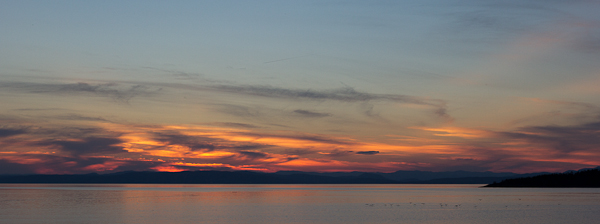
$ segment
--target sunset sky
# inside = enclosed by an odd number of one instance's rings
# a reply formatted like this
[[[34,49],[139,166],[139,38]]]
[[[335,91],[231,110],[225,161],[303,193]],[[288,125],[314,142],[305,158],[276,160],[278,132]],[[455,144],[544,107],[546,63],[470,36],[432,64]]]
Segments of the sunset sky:
[[[2,1],[0,5],[0,174],[30,174],[106,173],[133,170],[175,171],[194,170],[248,170],[270,172],[283,170],[392,172],[397,170],[526,172],[559,171],[600,166],[600,1],[518,0],[300,1]]]

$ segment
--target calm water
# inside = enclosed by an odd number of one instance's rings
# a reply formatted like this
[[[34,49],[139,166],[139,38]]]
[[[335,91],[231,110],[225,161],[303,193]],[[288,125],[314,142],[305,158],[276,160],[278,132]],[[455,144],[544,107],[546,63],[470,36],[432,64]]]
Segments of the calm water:
[[[600,218],[600,189],[499,189],[479,188],[480,185],[168,185],[54,184],[50,185],[32,184],[0,184],[0,223],[7,223],[597,223]]]

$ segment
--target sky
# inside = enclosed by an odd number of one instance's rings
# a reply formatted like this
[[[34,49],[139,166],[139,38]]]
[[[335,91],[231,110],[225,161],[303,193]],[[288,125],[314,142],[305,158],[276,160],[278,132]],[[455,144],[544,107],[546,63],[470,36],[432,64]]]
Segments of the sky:
[[[527,172],[557,172],[600,166],[600,2],[595,0],[528,0],[280,1],[18,1],[0,0],[0,174],[55,174],[108,173],[126,171],[244,170],[270,172],[289,170],[324,172],[393,172],[397,170]]]

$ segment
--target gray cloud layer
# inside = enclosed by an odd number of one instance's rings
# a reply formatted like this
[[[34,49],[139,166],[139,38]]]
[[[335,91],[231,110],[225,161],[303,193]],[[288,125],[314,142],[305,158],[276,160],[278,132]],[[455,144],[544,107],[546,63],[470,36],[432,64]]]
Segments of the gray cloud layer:
[[[600,147],[600,122],[593,122],[580,125],[568,126],[538,126],[526,127],[517,132],[503,132],[502,134],[511,138],[526,140],[530,142],[548,146],[561,153],[568,153],[578,151],[590,150],[595,151],[600,150],[599,145]]]
[[[123,142],[117,138],[97,137],[89,137],[87,138],[81,139],[78,141],[58,141],[60,140],[52,141],[47,141],[40,144],[45,145],[50,145],[57,146],[63,151],[71,153],[73,155],[101,154],[110,154],[128,152],[119,146],[114,146]]]
[[[406,103],[426,105],[433,105],[437,106],[437,102],[422,99],[414,96],[391,94],[374,94],[357,91],[354,88],[348,87],[326,90],[314,90],[308,89],[304,90],[298,89],[290,89],[268,86],[246,85],[237,86],[227,85],[214,86],[215,90],[237,94],[261,96],[264,97],[285,98],[298,99],[325,100],[332,100],[348,102],[355,102],[377,100],[387,100],[402,103]]]
[[[0,138],[7,137],[15,135],[23,134],[27,132],[23,129],[10,129],[0,128]]]
[[[178,133],[154,133],[155,139],[159,141],[166,142],[171,145],[180,145],[189,147],[193,151],[212,151],[222,146],[217,145],[218,140],[210,138],[198,136],[190,136]]]
[[[238,86],[230,85],[209,86],[210,90],[236,94],[245,95],[296,100],[312,100],[323,101],[328,100],[344,102],[360,102],[364,103],[372,101],[386,101],[407,104],[412,104],[429,106],[435,108],[434,114],[440,117],[449,120],[453,119],[447,112],[446,102],[442,100],[430,99],[415,96],[395,94],[377,94],[358,91],[350,87],[346,87],[334,89],[319,90],[305,89],[307,90],[282,88],[269,86],[253,85],[242,85]],[[232,105],[223,111],[234,115],[245,116],[257,115],[258,111],[245,107]],[[295,114],[311,117],[324,117],[332,115],[327,113],[320,113],[307,110],[303,110],[299,109],[294,111]],[[370,116],[372,114],[366,113]]]

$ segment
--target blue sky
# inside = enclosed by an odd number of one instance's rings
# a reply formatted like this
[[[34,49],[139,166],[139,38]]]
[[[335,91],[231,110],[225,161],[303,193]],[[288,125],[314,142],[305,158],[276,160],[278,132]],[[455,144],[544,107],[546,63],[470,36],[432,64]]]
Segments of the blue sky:
[[[113,172],[121,170],[170,170],[219,169],[275,171],[279,170],[366,171],[425,170],[558,171],[599,165],[598,136],[600,80],[600,3],[593,1],[433,1],[426,1],[101,1],[1,1],[0,14],[0,119],[4,120],[0,128],[0,165],[10,168],[5,173],[52,173]]]

